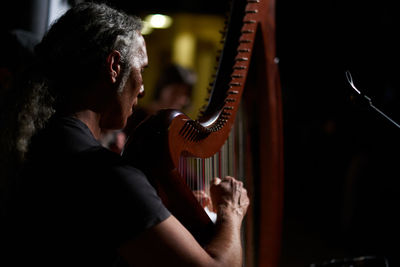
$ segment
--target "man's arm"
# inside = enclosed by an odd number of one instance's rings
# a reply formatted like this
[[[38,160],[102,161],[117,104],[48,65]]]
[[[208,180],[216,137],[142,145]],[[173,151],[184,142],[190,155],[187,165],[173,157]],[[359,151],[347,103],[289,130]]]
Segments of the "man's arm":
[[[201,247],[187,229],[172,215],[164,221],[146,231],[137,238],[126,243],[120,247],[120,253],[131,265],[138,266],[159,266],[163,265],[174,266],[205,266],[209,267],[216,266],[242,266],[242,251],[240,233],[241,224],[249,203],[247,193],[240,182],[231,177],[227,177],[221,180],[217,179],[211,189],[211,194],[212,200],[216,207],[218,216],[217,221],[217,230],[215,235],[210,243],[205,248]]]

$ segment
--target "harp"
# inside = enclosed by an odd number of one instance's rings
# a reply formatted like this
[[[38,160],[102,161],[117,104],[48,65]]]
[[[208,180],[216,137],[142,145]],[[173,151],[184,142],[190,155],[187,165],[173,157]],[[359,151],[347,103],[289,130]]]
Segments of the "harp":
[[[275,0],[233,0],[229,20],[226,28],[224,47],[221,53],[215,79],[211,89],[209,101],[198,119],[194,120],[177,110],[162,110],[139,125],[129,137],[122,156],[144,171],[157,190],[164,203],[201,244],[206,244],[213,232],[213,223],[194,195],[191,186],[207,191],[205,178],[221,174],[221,163],[227,158],[222,151],[233,129],[237,117],[245,118],[246,123],[242,123],[246,144],[240,153],[233,148],[234,152],[244,154],[246,159],[243,174],[246,178],[245,184],[252,202],[244,226],[245,260],[246,266],[277,266],[279,259],[283,196],[283,145],[280,85],[278,68],[275,59]],[[217,172],[208,170],[212,167],[219,168]]]

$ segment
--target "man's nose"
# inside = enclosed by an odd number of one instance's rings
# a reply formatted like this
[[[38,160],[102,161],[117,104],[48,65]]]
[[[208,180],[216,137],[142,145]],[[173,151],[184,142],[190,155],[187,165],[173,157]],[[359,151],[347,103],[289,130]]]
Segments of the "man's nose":
[[[142,85],[139,92],[138,97],[139,98],[143,98],[145,95],[144,85]]]

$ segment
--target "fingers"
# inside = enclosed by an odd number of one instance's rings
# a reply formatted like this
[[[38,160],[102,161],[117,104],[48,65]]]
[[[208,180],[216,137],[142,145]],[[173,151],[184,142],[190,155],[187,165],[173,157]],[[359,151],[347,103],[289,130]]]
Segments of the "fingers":
[[[230,176],[227,176],[222,179],[221,180],[220,185],[227,191],[232,193],[233,195],[233,196],[238,194],[243,188],[243,182],[240,181]]]
[[[212,184],[217,185],[221,183],[222,182],[228,182],[232,184],[235,183],[239,183],[243,185],[244,184],[240,181],[235,179],[234,177],[230,176],[226,176],[222,178],[222,179],[218,177],[213,178],[211,182]]]
[[[235,179],[234,177],[229,176],[225,176],[225,177],[221,179],[217,177],[216,177],[211,181],[211,185],[220,185],[224,187],[230,188],[234,191],[237,191],[242,189],[243,187],[243,182]]]
[[[244,207],[245,207],[249,206],[250,202],[247,192],[247,191],[244,187],[241,192],[241,194],[239,200],[239,206]]]
[[[218,209],[220,205],[227,207],[228,206],[232,207],[235,209],[240,210],[240,213],[245,213],[248,205],[249,205],[249,199],[247,194],[247,190],[243,186],[243,182],[239,181],[234,178],[230,176],[227,176],[221,179],[217,178],[213,179],[211,189],[211,194],[212,200],[215,205],[214,210]]]
[[[221,183],[221,179],[217,177],[216,177],[211,181],[213,185],[217,185]]]

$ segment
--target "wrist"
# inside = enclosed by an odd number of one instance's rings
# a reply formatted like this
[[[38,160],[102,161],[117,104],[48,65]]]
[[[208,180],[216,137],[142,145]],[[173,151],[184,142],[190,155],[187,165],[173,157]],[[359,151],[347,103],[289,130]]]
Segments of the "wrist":
[[[224,205],[220,205],[219,207],[218,205],[217,218],[217,223],[222,224],[229,224],[233,226],[234,227],[238,227],[240,228],[243,218],[243,212],[239,209],[232,207]]]

